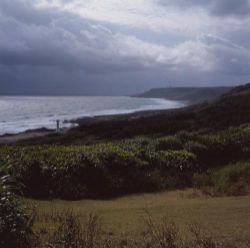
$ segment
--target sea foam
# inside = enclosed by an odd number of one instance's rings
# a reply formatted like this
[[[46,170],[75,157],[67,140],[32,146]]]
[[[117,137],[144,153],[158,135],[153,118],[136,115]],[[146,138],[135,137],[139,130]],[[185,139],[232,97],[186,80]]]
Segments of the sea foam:
[[[61,120],[61,127],[70,127],[75,125],[72,120],[85,117],[90,117],[106,115],[113,115],[130,113],[147,110],[157,110],[179,108],[184,106],[184,103],[176,101],[172,101],[160,99],[125,97],[27,97],[23,96],[13,97],[2,96],[0,99],[0,134],[12,133],[12,134],[30,130],[42,128],[55,129],[56,125],[56,120]]]

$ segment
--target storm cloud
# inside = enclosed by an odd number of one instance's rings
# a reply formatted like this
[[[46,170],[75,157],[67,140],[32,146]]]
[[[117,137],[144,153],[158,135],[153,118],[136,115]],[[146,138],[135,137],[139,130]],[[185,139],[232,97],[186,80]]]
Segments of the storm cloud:
[[[178,86],[187,85],[219,85],[244,83],[250,80],[250,2],[246,0],[227,0],[215,1],[179,0],[175,1],[165,0],[105,0],[101,1],[91,0],[82,1],[78,0],[69,1],[65,0],[1,0],[0,5],[0,94],[64,94],[97,95],[130,94],[154,87],[174,85]]]
[[[238,1],[232,0],[182,0],[178,0],[174,1],[170,0],[159,0],[159,3],[166,6],[174,6],[184,8],[182,7],[191,8],[198,7],[204,9],[214,15],[219,16],[224,16],[231,15],[235,16],[240,15],[238,16],[250,15],[250,1],[248,0],[236,0]]]

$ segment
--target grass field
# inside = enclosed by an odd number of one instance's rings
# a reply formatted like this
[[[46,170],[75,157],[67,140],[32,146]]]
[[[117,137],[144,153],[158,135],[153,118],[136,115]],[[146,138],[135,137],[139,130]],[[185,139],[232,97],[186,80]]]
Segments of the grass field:
[[[71,209],[78,213],[80,217],[84,218],[88,212],[92,212],[100,216],[105,231],[118,238],[131,238],[142,231],[143,227],[143,219],[147,211],[151,214],[153,219],[157,222],[164,216],[174,221],[180,226],[184,233],[187,233],[187,226],[194,223],[199,225],[217,238],[223,238],[235,240],[250,240],[250,196],[240,197],[228,197],[212,198],[204,196],[199,191],[190,189],[191,190],[158,193],[129,196],[111,200],[87,200],[71,202],[58,200],[48,201],[36,201],[30,200],[31,203],[35,203],[38,212],[35,224],[35,229],[43,228],[48,231],[54,225],[48,225],[50,221],[50,217],[56,212],[65,211]]]

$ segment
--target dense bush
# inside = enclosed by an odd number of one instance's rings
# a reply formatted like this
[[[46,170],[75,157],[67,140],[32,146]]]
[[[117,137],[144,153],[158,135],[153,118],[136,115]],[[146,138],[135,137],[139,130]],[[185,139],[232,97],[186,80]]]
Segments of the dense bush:
[[[78,199],[88,197],[107,197],[134,192],[143,191],[146,182],[145,175],[141,172],[146,163],[136,156],[133,152],[127,151],[111,144],[105,144],[103,145],[97,145],[89,147],[84,146],[80,147],[47,146],[25,147],[6,147],[2,149],[2,157],[9,157],[11,153],[11,159],[19,161],[12,168],[13,175],[21,181],[25,187],[24,191],[26,195],[37,198],[52,197],[59,197],[69,199]]]
[[[156,151],[152,140],[151,144],[145,144],[144,148],[138,150],[138,142],[136,145],[137,153],[125,143],[119,146],[110,143],[90,146],[77,146],[73,147],[55,146],[12,147],[2,147],[1,156],[17,162],[12,168],[13,175],[21,181],[25,186],[24,191],[26,195],[37,198],[58,197],[66,199],[70,199],[110,197],[131,193],[169,188],[190,186],[190,176],[192,172],[196,167],[196,159],[194,155],[186,151],[175,151],[171,150],[163,151]]]
[[[33,214],[26,208],[22,206],[19,199],[15,194],[13,190],[13,183],[9,176],[4,176],[0,178],[0,240],[0,247],[9,248],[17,247],[21,248],[25,248],[32,247],[32,244],[34,244],[34,238],[32,234]]]
[[[169,136],[167,137],[158,139],[156,142],[156,150],[181,150],[183,147],[181,140],[175,136]]]
[[[250,162],[237,162],[239,163],[231,164],[215,172],[213,179],[216,192],[217,191],[224,194],[236,195],[236,196],[245,194],[250,193]]]
[[[132,152],[125,151],[120,149],[116,149],[115,151],[106,151],[100,154],[99,156],[103,169],[103,176],[106,182],[99,186],[106,189],[105,195],[117,196],[116,195],[129,193],[141,191],[144,189],[144,179],[143,168],[145,164],[143,161],[136,157],[136,155]]]
[[[188,187],[192,185],[192,175],[197,168],[197,163],[195,155],[184,150],[177,151],[169,150],[167,151],[163,151],[155,154],[155,156],[151,156],[150,161],[151,166],[152,170],[151,171],[151,180],[156,186],[156,188],[162,190],[166,189],[183,188]]]
[[[211,171],[207,171],[209,172],[195,173],[194,172],[193,179],[193,187],[198,188],[204,190],[205,190],[209,187],[211,187],[213,186],[213,182],[212,175]]]
[[[250,129],[248,125],[236,128],[231,128],[211,135],[180,132],[174,136],[158,137],[139,137],[117,141],[86,146],[66,146],[58,145],[36,146],[0,146],[0,161],[12,164],[11,174],[23,183],[25,195],[37,198],[55,197],[69,199],[113,197],[124,194],[158,190],[189,187],[202,184],[203,179],[209,180],[209,171],[217,170],[230,163],[240,160],[250,160]]]
[[[204,166],[209,167],[221,167],[226,164],[232,162],[239,160],[246,159],[250,159],[250,129],[247,127],[244,128],[241,127],[237,128],[230,128],[217,134],[213,135],[204,135],[197,137],[197,141],[206,148],[201,152],[199,157],[200,161]]]

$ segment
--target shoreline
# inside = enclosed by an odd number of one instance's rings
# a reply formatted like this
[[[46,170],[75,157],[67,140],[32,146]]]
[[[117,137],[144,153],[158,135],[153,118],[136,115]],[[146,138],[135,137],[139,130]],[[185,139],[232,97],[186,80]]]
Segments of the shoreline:
[[[108,115],[104,115],[89,117],[81,117],[74,119],[65,121],[68,123],[73,123],[72,127],[67,128],[63,128],[63,130],[60,134],[56,133],[56,129],[38,128],[40,129],[29,129],[23,132],[16,133],[10,134],[12,133],[7,133],[0,136],[0,145],[9,144],[14,144],[23,141],[36,139],[45,137],[51,135],[63,135],[78,129],[85,125],[93,125],[99,122],[108,121],[126,120],[128,121],[157,115],[161,113],[165,113],[171,114],[180,112],[185,111],[192,106],[183,107],[171,109],[149,110],[138,111],[131,113],[124,113]],[[74,126],[75,123],[78,126]]]
[[[73,119],[69,119],[61,120],[61,124],[70,124],[69,127],[62,125],[61,130],[62,130],[61,134],[64,134],[70,131],[80,127],[85,124],[92,124],[97,123],[100,121],[112,121],[120,119],[129,118],[127,119],[133,118],[137,118],[145,116],[150,116],[157,113],[162,112],[174,111],[185,108],[189,107],[189,103],[182,101],[177,101],[181,104],[173,108],[146,109],[139,109],[132,111],[122,111],[119,113],[110,113],[98,115],[77,117]],[[14,144],[20,141],[24,141],[55,134],[59,134],[56,131],[56,122],[55,124],[55,128],[40,127],[33,129],[29,129],[22,131],[14,133],[6,133],[0,134],[0,144]],[[150,99],[157,100],[172,101],[165,98],[155,98],[151,97]],[[136,96],[126,96],[133,98]],[[137,97],[140,98],[142,97]]]
[[[51,134],[56,133],[52,130],[46,129],[35,129],[33,130],[28,130],[23,132],[12,134],[5,134],[0,136],[0,145],[9,144],[15,144],[15,143],[20,141],[32,139],[44,137]]]

